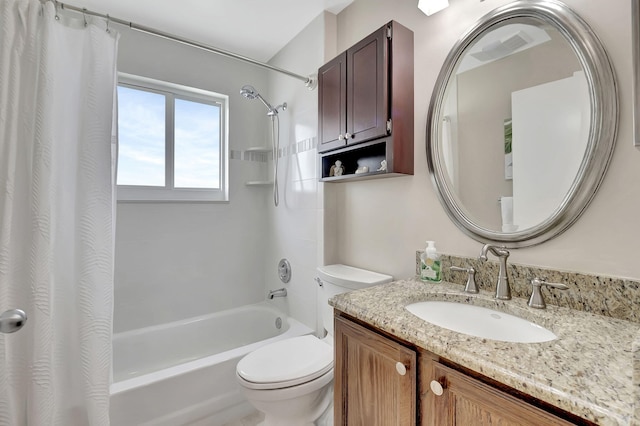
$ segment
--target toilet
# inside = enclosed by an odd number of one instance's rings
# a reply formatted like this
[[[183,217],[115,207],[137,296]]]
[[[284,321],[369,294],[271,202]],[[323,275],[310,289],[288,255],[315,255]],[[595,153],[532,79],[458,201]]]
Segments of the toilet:
[[[285,339],[262,347],[242,358],[237,365],[236,376],[247,399],[255,408],[265,414],[265,419],[261,426],[304,426],[319,423],[331,425],[333,421],[332,411],[334,363],[333,338],[333,309],[327,302],[334,295],[392,281],[391,276],[340,264],[318,267],[319,302],[324,328],[328,334],[322,339],[309,335]]]

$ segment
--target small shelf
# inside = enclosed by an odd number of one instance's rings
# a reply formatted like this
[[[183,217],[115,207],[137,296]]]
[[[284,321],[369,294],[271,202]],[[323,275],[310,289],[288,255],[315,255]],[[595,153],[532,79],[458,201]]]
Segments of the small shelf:
[[[322,178],[321,177],[320,181],[325,182],[332,182],[350,180],[350,181],[361,180],[366,180],[381,177],[401,175],[397,174],[390,173],[386,171],[373,171],[375,172],[357,173],[347,174],[339,176],[334,176]]]
[[[245,150],[245,152],[265,153],[273,152],[271,148],[263,147],[250,147]]]
[[[383,140],[378,140],[343,149],[321,154],[321,181],[329,182],[336,181],[369,179],[373,177],[380,177],[387,176],[394,171],[392,161],[389,161],[393,156],[389,154],[388,146],[392,145],[391,137]],[[344,170],[343,175],[337,176],[331,176],[331,168],[337,160],[341,160]],[[358,168],[363,166],[367,167],[369,171],[364,173],[355,173]],[[387,170],[378,170],[381,166],[383,160],[387,161],[388,166]]]
[[[272,152],[271,148],[259,146],[250,147],[245,150],[245,154],[249,153],[262,154],[267,154]],[[248,181],[244,184],[247,186],[256,187],[264,187],[273,186],[273,181],[267,180],[256,180],[254,181]]]

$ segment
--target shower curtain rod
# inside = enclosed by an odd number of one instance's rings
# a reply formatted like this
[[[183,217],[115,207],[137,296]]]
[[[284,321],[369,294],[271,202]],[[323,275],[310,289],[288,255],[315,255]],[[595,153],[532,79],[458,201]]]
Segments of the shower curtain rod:
[[[317,85],[317,79],[311,76],[303,76],[275,66],[255,60],[251,58],[225,50],[187,39],[168,33],[121,19],[112,17],[108,14],[103,14],[63,3],[53,0],[48,0],[53,2],[56,8],[67,9],[87,15],[98,17],[106,19],[108,23],[111,22],[126,26],[134,30],[180,43],[189,46],[220,55],[241,61],[287,75],[288,76],[303,81],[309,90],[313,90]]]

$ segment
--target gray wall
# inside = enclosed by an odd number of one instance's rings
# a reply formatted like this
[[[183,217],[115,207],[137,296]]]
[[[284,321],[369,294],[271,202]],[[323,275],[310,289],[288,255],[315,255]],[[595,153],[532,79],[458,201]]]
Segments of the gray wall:
[[[343,262],[388,273],[396,277],[408,277],[414,275],[414,251],[424,247],[424,239],[434,239],[441,252],[467,256],[478,256],[481,245],[464,234],[449,220],[438,199],[428,176],[425,152],[426,112],[435,81],[447,54],[458,38],[482,16],[509,0],[455,0],[448,9],[428,17],[417,9],[415,0],[357,0],[338,16],[338,50],[344,50],[389,20],[394,19],[413,30],[415,35],[415,176],[330,185],[330,189],[339,207],[333,231],[327,229],[326,236],[333,232],[337,237],[337,257]],[[607,175],[597,195],[584,215],[567,231],[553,240],[535,247],[513,250],[510,261],[539,266],[640,279],[640,265],[637,258],[640,225],[637,213],[640,207],[640,151],[632,146],[632,89],[630,1],[622,0],[603,2],[567,0],[565,2],[588,22],[607,48],[618,78],[620,101],[620,125],[616,149]]]
[[[116,243],[115,332],[170,321],[264,300],[266,290],[281,286],[275,275],[275,262],[282,256],[292,260],[294,271],[290,298],[276,302],[309,325],[317,318],[315,288],[311,282],[315,265],[341,262],[391,274],[398,278],[414,275],[414,250],[423,248],[425,239],[435,239],[440,252],[477,257],[481,244],[464,235],[445,215],[427,173],[425,150],[426,111],[436,77],[451,46],[479,17],[508,0],[456,0],[448,9],[430,17],[421,14],[414,0],[357,0],[336,18],[326,15],[313,23],[274,58],[273,63],[303,74],[316,71],[317,67],[393,18],[415,32],[416,79],[415,84],[415,176],[333,184],[315,182],[316,150],[285,155],[280,175],[282,208],[272,208],[270,189],[245,187],[244,181],[263,179],[270,173],[265,164],[238,160],[230,160],[231,202],[227,204],[119,204]],[[640,206],[640,151],[631,146],[632,125],[631,116],[630,3],[620,0],[605,3],[567,0],[567,4],[585,17],[608,48],[619,82],[621,115],[618,142],[608,175],[589,209],[573,227],[559,237],[540,246],[512,251],[513,262],[640,279],[640,265],[636,260],[636,241],[640,228],[635,214]],[[242,150],[255,145],[267,145],[269,124],[261,104],[245,100],[237,93],[243,84],[252,84],[276,103],[289,102],[292,108],[281,115],[283,145],[290,146],[315,136],[315,92],[308,93],[298,81],[288,80],[256,68],[153,37],[123,30],[119,58],[121,71],[228,94],[230,98],[230,150]]]

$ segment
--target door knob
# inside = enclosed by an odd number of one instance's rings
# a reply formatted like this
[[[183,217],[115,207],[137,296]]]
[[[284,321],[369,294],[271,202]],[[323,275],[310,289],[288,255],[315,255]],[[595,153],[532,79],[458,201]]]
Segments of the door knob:
[[[437,396],[441,396],[443,394],[444,390],[444,389],[441,383],[435,380],[430,381],[430,388],[433,393]]]
[[[19,330],[23,327],[27,320],[27,315],[23,310],[17,309],[12,309],[6,311],[0,315],[0,333],[13,333]]]
[[[397,362],[395,366],[398,373],[403,376],[406,375],[407,371],[406,367],[403,363],[399,362]]]

